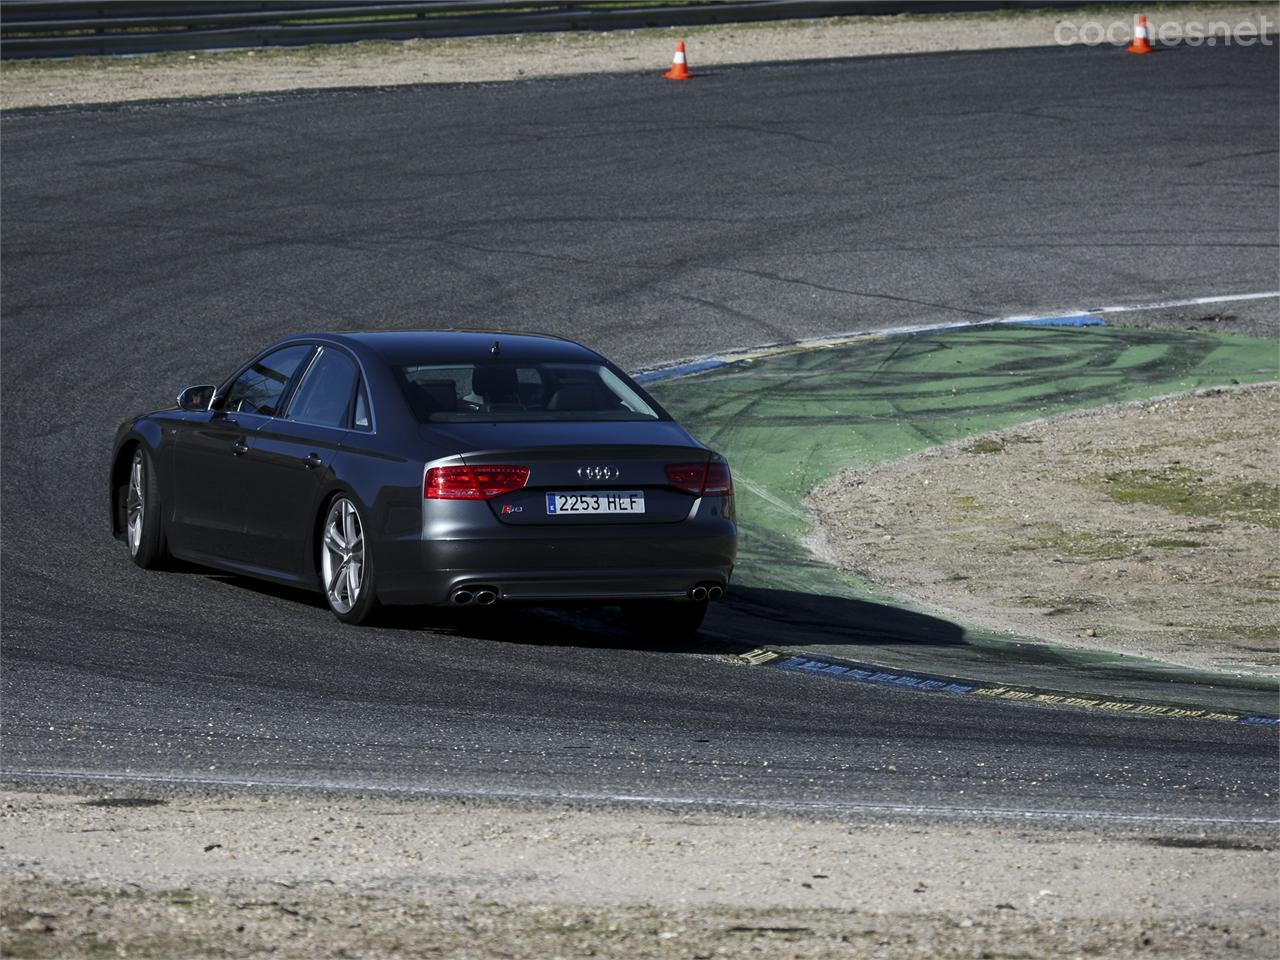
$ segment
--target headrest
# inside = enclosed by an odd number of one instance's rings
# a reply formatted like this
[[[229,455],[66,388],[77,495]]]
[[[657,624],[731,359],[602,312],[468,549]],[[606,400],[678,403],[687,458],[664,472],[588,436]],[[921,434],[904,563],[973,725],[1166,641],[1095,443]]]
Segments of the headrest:
[[[473,372],[472,389],[475,394],[489,399],[514,396],[517,392],[518,380],[515,367],[510,365],[496,364],[477,365]]]
[[[457,395],[454,381],[450,380],[411,382],[410,387],[415,400],[416,414],[420,417],[441,412],[455,412],[457,408]]]
[[[594,386],[585,384],[576,384],[562,387],[554,392],[547,403],[547,409],[551,411],[590,411],[599,409],[597,390]]]

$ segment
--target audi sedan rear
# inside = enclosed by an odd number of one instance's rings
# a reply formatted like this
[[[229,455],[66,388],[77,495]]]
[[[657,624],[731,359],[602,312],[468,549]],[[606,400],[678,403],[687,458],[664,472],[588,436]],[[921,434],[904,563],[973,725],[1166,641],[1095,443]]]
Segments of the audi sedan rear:
[[[695,440],[644,390],[604,357],[576,343],[553,337],[495,332],[301,334],[273,344],[217,385],[187,387],[175,407],[126,420],[116,436],[110,484],[113,529],[140,566],[159,566],[168,556],[322,592],[339,620],[364,623],[381,604],[452,605],[618,603],[635,625],[671,637],[695,632],[709,602],[724,595],[735,561],[736,533],[732,477],[724,459]]]

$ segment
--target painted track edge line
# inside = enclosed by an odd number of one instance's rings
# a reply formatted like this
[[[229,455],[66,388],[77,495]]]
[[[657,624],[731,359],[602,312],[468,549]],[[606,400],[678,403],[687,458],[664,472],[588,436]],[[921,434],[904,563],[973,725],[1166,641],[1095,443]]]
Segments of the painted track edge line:
[[[1103,313],[1131,312],[1180,307],[1255,300],[1280,297],[1280,290],[1243,294],[1204,297],[1179,300],[1163,301],[1131,305],[1119,305],[1094,308],[1092,312]]]
[[[760,357],[803,350],[833,347],[860,340],[916,335],[990,326],[1019,325],[1047,326],[1058,324],[1065,326],[1085,325],[1079,319],[1096,315],[1255,300],[1280,297],[1279,290],[1159,301],[1140,304],[1122,304],[1092,307],[1087,309],[1073,308],[1039,314],[1011,315],[976,321],[955,321],[922,325],[911,325],[874,330],[850,331],[837,334],[768,343],[722,353],[690,357],[642,369],[632,375],[638,383],[653,383],[680,378]],[[1106,323],[1099,316],[1097,323]]]
[[[27,780],[162,785],[212,788],[277,789],[331,793],[406,796],[443,800],[482,799],[497,801],[540,801],[550,803],[636,804],[678,807],[722,807],[733,809],[851,813],[965,818],[982,817],[1028,821],[1032,820],[1246,826],[1280,826],[1280,817],[1208,816],[1111,812],[1095,810],[1037,809],[984,806],[956,806],[866,801],[775,801],[749,798],[694,797],[620,793],[565,793],[546,790],[435,788],[410,784],[375,784],[307,782],[249,777],[208,777],[118,772],[0,768],[0,780],[18,784]]]
[[[1280,726],[1280,716],[1261,713],[1136,698],[1120,699],[1106,695],[1088,694],[1017,684],[996,683],[920,672],[899,670],[871,664],[825,656],[781,651],[765,646],[736,655],[739,660],[753,666],[765,666],[832,679],[911,689],[921,692],[982,696],[1007,702],[1024,702],[1050,706],[1068,706],[1127,716],[1224,722],[1246,726]]]

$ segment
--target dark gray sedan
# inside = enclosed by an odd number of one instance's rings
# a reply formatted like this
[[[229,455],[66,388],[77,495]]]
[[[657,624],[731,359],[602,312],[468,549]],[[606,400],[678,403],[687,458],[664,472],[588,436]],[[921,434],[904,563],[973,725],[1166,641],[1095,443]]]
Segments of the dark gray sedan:
[[[340,621],[364,623],[380,604],[619,603],[636,626],[668,635],[689,635],[700,625],[708,602],[724,595],[737,551],[733,490],[728,463],[691,437],[653,398],[608,360],[581,345],[558,338],[493,332],[301,334],[272,344],[220,384],[184,388],[174,409],[145,414],[121,424],[115,440],[110,477],[112,530],[141,567],[159,566],[170,556],[271,581],[321,591]]]

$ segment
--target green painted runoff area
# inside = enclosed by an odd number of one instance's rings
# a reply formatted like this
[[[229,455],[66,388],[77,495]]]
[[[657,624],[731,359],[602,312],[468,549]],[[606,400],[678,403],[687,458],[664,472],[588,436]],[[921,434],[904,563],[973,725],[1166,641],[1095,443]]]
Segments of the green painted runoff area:
[[[892,667],[1006,682],[1061,687],[1067,668],[1077,689],[1150,697],[1167,695],[1169,682],[1239,688],[1232,698],[1243,708],[1262,708],[1248,690],[1275,692],[1267,681],[1197,673],[1148,660],[1020,642],[991,632],[961,627],[892,602],[875,588],[818,560],[802,544],[812,526],[802,503],[810,490],[847,467],[866,467],[947,442],[1071,411],[1220,385],[1276,380],[1280,375],[1280,344],[1267,340],[1190,331],[1111,328],[981,327],[862,341],[779,354],[649,386],[652,393],[701,440],[728,457],[735,475],[741,548],[730,603],[710,626],[731,632],[762,617],[773,626],[749,631],[762,645],[820,653]]]

